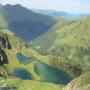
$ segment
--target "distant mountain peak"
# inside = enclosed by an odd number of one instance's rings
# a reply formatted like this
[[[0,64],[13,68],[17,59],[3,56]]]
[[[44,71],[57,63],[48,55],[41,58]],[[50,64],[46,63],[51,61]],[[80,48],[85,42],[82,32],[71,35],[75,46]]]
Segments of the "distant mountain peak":
[[[38,9],[32,9],[33,12],[34,10],[34,12],[46,15],[53,16],[57,16],[55,17],[60,16],[64,16],[62,17],[70,19],[77,18],[83,16],[90,16],[90,14],[86,14],[88,13],[84,14],[85,13],[80,14],[71,13],[63,11],[52,10],[48,10]]]
[[[13,4],[15,5],[10,4],[6,4],[5,7],[16,6],[14,7],[18,6],[23,7],[19,4]]]
[[[14,5],[8,4],[4,6],[3,5],[3,9],[5,12],[5,17],[8,23],[8,28],[15,33],[17,34],[15,35],[17,35],[25,40],[29,40],[28,41],[32,40],[36,38],[43,33],[49,30],[49,28],[53,26],[55,23],[54,17],[53,19],[51,16],[39,14],[40,13],[35,13],[29,9],[26,9],[28,8],[22,6],[19,4]],[[23,32],[23,36],[22,34]]]

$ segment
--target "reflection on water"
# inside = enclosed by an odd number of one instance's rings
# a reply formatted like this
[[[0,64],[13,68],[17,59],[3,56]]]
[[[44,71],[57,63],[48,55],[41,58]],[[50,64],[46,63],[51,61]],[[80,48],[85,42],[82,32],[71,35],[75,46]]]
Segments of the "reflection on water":
[[[28,57],[20,53],[16,55],[18,56],[17,57],[20,63],[26,64],[30,63],[34,60],[38,61],[37,62],[34,66],[34,72],[40,76],[40,81],[43,82],[50,82],[60,84],[67,84],[71,79],[67,73],[61,70],[56,69],[44,63],[37,59],[35,58],[37,57],[31,56],[33,57]],[[15,69],[14,72],[14,76],[19,77],[23,79],[33,79],[32,75],[28,72],[26,70],[20,69]]]
[[[13,70],[13,74],[15,77],[27,80],[29,79],[30,80],[34,79],[33,78],[32,74],[27,70],[23,68],[16,68]]]
[[[48,82],[56,83],[59,84],[57,83],[63,84],[67,84],[71,79],[68,75],[68,74],[60,70],[54,68],[46,64],[41,62],[37,62],[34,67],[34,71],[41,77],[41,80],[39,81]]]

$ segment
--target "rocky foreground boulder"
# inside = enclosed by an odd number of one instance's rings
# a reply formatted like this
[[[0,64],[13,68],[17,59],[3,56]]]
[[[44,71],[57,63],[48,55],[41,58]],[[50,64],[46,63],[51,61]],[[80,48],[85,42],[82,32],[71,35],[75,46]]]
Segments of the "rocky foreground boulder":
[[[90,90],[90,72],[89,72],[87,73],[86,73],[77,78],[72,81],[64,88],[62,89],[65,90]]]

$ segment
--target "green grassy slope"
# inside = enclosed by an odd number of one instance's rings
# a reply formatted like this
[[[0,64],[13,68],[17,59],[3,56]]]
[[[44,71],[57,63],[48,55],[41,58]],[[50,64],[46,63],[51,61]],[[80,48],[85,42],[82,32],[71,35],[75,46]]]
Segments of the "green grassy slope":
[[[22,53],[27,56],[33,56],[38,59],[42,60],[42,62],[44,62],[48,63],[48,57],[46,56],[44,56],[38,52],[37,52],[29,47],[30,48],[25,47],[25,42],[19,38],[16,37],[15,34],[5,29],[1,30],[0,29],[0,34],[1,32],[3,33],[7,33],[8,35],[9,40],[12,46],[12,49],[11,50],[5,49],[6,52],[8,56],[9,62],[8,66],[6,68],[6,72],[7,70],[8,74],[11,74],[15,68],[23,68],[29,71],[33,76],[33,79],[35,80],[22,80],[18,78],[17,80],[14,76],[10,75],[8,75],[8,77],[9,78],[5,79],[2,77],[0,77],[0,88],[5,85],[7,85],[11,88],[16,87],[18,87],[18,90],[56,90],[54,89],[58,90],[61,90],[62,86],[60,85],[58,85],[47,83],[37,81],[40,79],[40,75],[39,77],[34,71],[34,64],[37,62],[33,61],[32,63],[25,65],[20,63],[17,58],[16,55],[18,53]],[[1,74],[2,70],[4,70],[2,66],[0,66],[0,72]]]
[[[56,21],[57,19],[57,23],[49,30],[45,33],[43,34],[33,41],[32,42],[33,47],[41,52],[46,53],[47,53],[49,49],[53,46],[55,41],[58,37],[57,29],[58,29],[62,28],[65,24],[65,22],[66,24],[68,20],[67,20],[62,17],[53,17]]]
[[[6,52],[9,60],[8,68],[7,66],[8,71],[12,73],[13,69],[17,68],[18,67],[24,68],[28,70],[34,74],[36,76],[37,76],[33,71],[33,66],[35,62],[33,60],[32,64],[26,64],[28,65],[21,64],[17,58],[16,54],[17,55],[19,53],[21,53],[27,56],[28,58],[29,56],[36,57],[38,59],[42,60],[42,62],[44,62],[48,63],[48,59],[50,59],[46,56],[44,56],[38,52],[37,52],[29,47],[26,47],[25,45],[26,43],[21,39],[15,36],[15,34],[6,29],[2,29],[4,30],[0,30],[0,32],[5,33],[9,34],[8,35],[9,40],[12,46],[12,49],[11,50],[5,49]]]
[[[65,21],[64,24],[58,23],[54,27],[54,28],[37,39],[32,44],[34,47],[42,52],[53,55],[54,56],[50,59],[52,60],[51,62],[52,66],[56,67],[60,69],[62,69],[69,73],[72,77],[75,77],[79,75],[84,72],[89,71],[90,71],[90,17],[88,16],[89,17],[84,17],[74,20]]]
[[[32,45],[35,46],[36,46],[36,49],[38,46],[38,49],[45,49],[43,48],[47,47],[46,51],[49,51],[55,47],[56,48],[58,48],[54,46],[58,46],[64,44],[76,46],[81,47],[81,46],[88,47],[85,45],[81,45],[84,43],[86,44],[90,43],[88,42],[89,40],[89,33],[90,25],[89,27],[90,23],[90,17],[84,17],[80,18],[76,20],[68,20],[68,21],[66,20],[65,22],[65,19],[63,23],[62,20],[60,22],[56,22],[58,23],[50,30],[44,34],[42,35],[34,41],[33,41]],[[51,44],[52,42],[53,40],[53,44]],[[84,42],[82,43],[82,41],[86,41]],[[47,48],[50,47],[52,48]]]
[[[62,45],[63,45],[65,50],[61,55],[60,53],[57,61],[59,62],[54,61],[57,63],[53,63],[53,60],[54,58],[57,59],[56,57],[50,57],[52,58],[51,64],[50,62],[50,58],[47,56],[42,55],[41,53],[37,52],[34,50],[25,46],[25,42],[19,38],[16,37],[15,34],[5,29],[4,30],[0,30],[0,32],[5,33],[7,33],[9,37],[8,37],[12,46],[12,48],[11,50],[5,49],[6,52],[8,56],[9,60],[9,66],[8,64],[6,71],[7,69],[8,73],[12,73],[12,71],[16,68],[22,68],[26,69],[30,72],[32,73],[34,80],[26,80],[16,79],[15,77],[11,76],[9,76],[7,80],[3,80],[5,79],[0,77],[0,87],[5,86],[3,85],[7,85],[11,88],[14,87],[18,87],[18,90],[73,90],[71,89],[76,90],[78,87],[79,89],[80,90],[89,90],[90,80],[89,82],[90,77],[90,73],[87,73],[72,81],[64,88],[63,89],[63,85],[59,85],[48,83],[42,82],[38,82],[38,80],[42,79],[33,71],[34,69],[34,65],[36,62],[34,61],[30,64],[25,65],[20,63],[17,59],[16,56],[17,53],[22,53],[27,56],[33,56],[45,63],[50,64],[55,67],[56,67],[63,70],[67,72],[73,76],[73,75],[78,76],[78,73],[83,73],[87,71],[89,71],[90,64],[89,61],[90,60],[89,57],[89,45],[87,46],[86,42],[82,44],[77,44],[73,42],[74,43],[68,43],[68,40],[67,42],[66,37],[69,38],[70,33],[65,33],[68,35],[63,36],[65,32],[62,28],[67,28],[67,26],[61,28],[60,32],[59,31],[59,24],[57,29],[55,31],[59,37],[61,39],[55,38],[53,44],[56,48],[55,47],[56,52],[59,47],[60,49]],[[90,19],[88,18],[83,18],[85,22],[83,22],[89,24],[88,20]],[[72,36],[78,34],[76,31],[75,26],[73,30],[74,32]],[[89,40],[89,30],[88,28],[87,31],[87,40]],[[65,41],[63,42],[62,43],[62,38]],[[59,53],[55,52],[57,53],[54,52],[56,54],[55,56]],[[52,50],[54,50],[53,47],[52,45]],[[68,29],[68,31],[71,30],[71,29]],[[72,26],[68,27],[70,28]],[[62,37],[59,36],[63,35],[62,36]],[[79,40],[77,39],[76,39],[77,41]],[[69,51],[67,52],[67,49]],[[57,45],[58,47],[55,46]],[[64,52],[64,57],[63,55]],[[66,54],[68,53],[69,53],[70,54]],[[2,68],[1,66],[0,69]],[[80,68],[75,68],[78,67]],[[77,22],[79,22],[78,20]],[[87,27],[89,28],[89,26]],[[70,47],[71,46],[73,47]],[[50,50],[51,52],[51,49]],[[83,89],[84,88],[86,89]]]
[[[62,86],[58,85],[51,84],[49,83],[44,83],[30,80],[23,80],[15,78],[14,79],[2,80],[4,81],[0,82],[0,87],[5,86],[3,85],[7,85],[11,88],[15,87],[19,89],[17,90],[62,90]]]

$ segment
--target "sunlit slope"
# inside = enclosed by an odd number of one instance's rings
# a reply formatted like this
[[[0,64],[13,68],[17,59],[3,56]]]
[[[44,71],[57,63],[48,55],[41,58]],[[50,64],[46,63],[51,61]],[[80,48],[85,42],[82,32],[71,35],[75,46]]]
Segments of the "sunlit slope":
[[[36,90],[55,90],[55,89],[57,90],[61,90],[62,86],[61,85],[57,85],[46,82],[47,83],[43,82],[37,81],[41,79],[41,77],[36,74],[34,70],[34,67],[35,63],[38,63],[35,61],[34,60],[41,60],[41,61],[46,63],[49,64],[48,59],[50,59],[46,56],[44,56],[38,52],[37,52],[29,47],[26,47],[25,45],[26,43],[22,40],[21,39],[16,37],[14,33],[7,31],[9,30],[4,29],[2,30],[0,30],[0,34],[1,32],[5,34],[6,32],[8,35],[8,37],[10,42],[12,46],[12,49],[11,50],[5,49],[6,52],[8,56],[9,62],[8,67],[7,65],[6,71],[10,74],[12,73],[14,69],[18,68],[25,69],[30,72],[33,76],[33,80],[22,80],[18,78],[19,79],[15,79],[15,77],[10,75],[8,78],[9,79],[4,80],[6,79],[0,77],[0,87],[5,86],[3,85],[7,85],[11,88],[16,87],[18,87],[18,90],[31,90],[29,89]],[[34,57],[33,58],[33,62],[31,63],[26,64],[20,63],[18,59],[17,58],[17,54],[20,53],[21,53],[28,57],[30,56]],[[1,65],[0,68],[1,70]]]
[[[7,30],[2,30],[1,32],[5,34],[6,33],[8,34],[8,38],[12,46],[12,49],[8,50],[9,49],[5,49],[6,52],[9,60],[9,63],[7,67],[6,68],[7,72],[10,74],[15,76],[19,78],[19,77],[23,79],[35,80],[48,82],[53,83],[59,83],[64,84],[68,83],[71,79],[67,73],[62,71],[63,70],[54,69],[56,68],[51,67],[50,58],[49,56],[42,55],[41,53],[34,50],[25,42],[21,39],[16,37],[14,33],[12,33]],[[24,73],[24,77],[23,75]],[[56,79],[53,79],[54,78]]]
[[[79,75],[84,72],[89,71],[90,71],[90,17],[84,17],[74,20],[67,21],[63,24],[57,23],[55,27],[54,25],[54,31],[53,29],[51,30],[47,33],[46,33],[37,39],[32,44],[35,48],[42,52],[47,54],[51,54],[57,57],[52,57],[52,61],[51,62],[52,66],[56,67],[60,69],[62,69],[69,73],[72,77],[75,77]]]
[[[25,80],[27,81],[19,79],[15,78],[16,79],[9,79],[4,81],[4,79],[1,83],[0,81],[0,87],[4,86],[2,85],[7,85],[11,88],[15,87],[19,89],[17,90],[62,90],[62,86],[61,85],[57,85],[46,83],[39,82],[30,80]]]
[[[33,41],[32,40],[32,45],[33,45],[35,49],[39,50],[39,51],[44,53],[48,52],[51,47],[53,46],[55,41],[58,37],[58,35],[57,30],[62,28],[62,27],[69,21],[62,17],[54,17],[55,20],[57,20],[57,22],[50,30],[43,34]]]
[[[82,67],[84,71],[88,71],[90,66],[90,17],[83,17],[85,18],[81,18],[78,20],[71,22],[67,23],[70,25],[66,25],[59,30],[57,30],[57,35],[58,33],[59,38],[56,39],[53,46],[48,50],[52,52],[52,50],[53,50],[57,52],[58,50],[59,55],[65,58],[67,59],[65,60],[69,60],[70,64],[72,61],[72,63],[76,63],[78,65],[79,63],[80,67]]]
[[[18,68],[23,68],[28,70],[29,71],[34,75],[32,76],[36,76],[34,77],[38,80],[39,77],[34,73],[34,66],[35,62],[34,59],[36,58],[40,60],[42,60],[42,62],[44,62],[48,64],[49,64],[48,60],[49,62],[49,58],[46,56],[44,56],[38,52],[37,52],[29,47],[29,45],[21,39],[16,37],[15,34],[6,29],[2,29],[1,31],[0,29],[0,33],[5,33],[3,34],[7,33],[8,35],[8,37],[12,47],[12,49],[8,50],[9,49],[5,49],[7,55],[9,60],[9,63],[7,69],[9,73],[12,73],[14,69],[20,67]],[[33,57],[33,62],[30,64],[25,65],[19,62],[18,57],[17,59],[17,54],[20,53],[21,53],[28,57],[31,57],[29,56]]]
[[[54,45],[58,45],[59,43],[59,45],[66,44],[71,46],[78,47],[88,48],[90,44],[89,42],[90,40],[90,17],[84,17],[82,18],[81,18],[77,20],[72,21],[68,23],[66,24],[68,25],[66,25],[60,29],[58,30],[57,31],[58,36],[59,34],[59,38],[56,39],[54,43],[56,44]]]
[[[89,31],[90,27],[90,17],[82,17],[82,18],[75,20],[71,20],[63,22],[64,23],[59,22],[50,30],[46,33],[41,36],[34,41],[33,41],[32,45],[36,47],[37,49],[41,49],[41,50],[43,49],[49,52],[50,51],[55,48],[58,48],[55,46],[59,46],[65,44],[72,46],[79,47],[83,46],[81,47],[87,47],[89,46],[89,42],[88,41],[90,40],[89,36],[90,38],[90,29]]]

